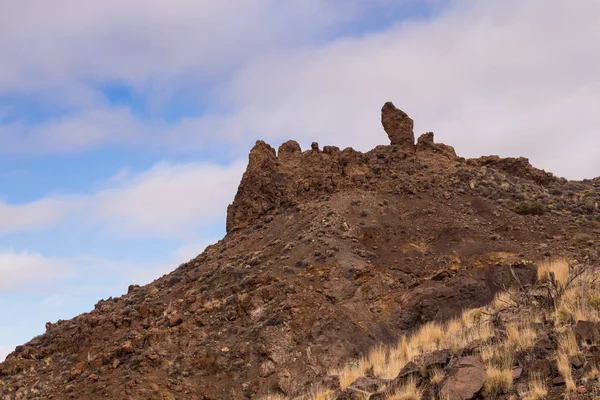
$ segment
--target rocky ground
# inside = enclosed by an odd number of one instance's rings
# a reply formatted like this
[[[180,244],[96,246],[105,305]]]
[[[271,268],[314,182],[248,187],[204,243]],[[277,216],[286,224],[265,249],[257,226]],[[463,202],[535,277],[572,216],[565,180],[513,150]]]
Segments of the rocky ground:
[[[70,320],[47,324],[46,333],[17,348],[0,367],[0,395],[2,399],[242,399],[275,396],[296,397],[320,391],[333,399],[399,398],[401,389],[427,399],[433,396],[457,398],[447,385],[471,387],[462,391],[459,398],[525,396],[533,376],[539,376],[550,397],[593,397],[597,326],[594,312],[558,317],[558,304],[544,304],[549,277],[538,276],[538,268],[550,259],[565,260],[571,271],[599,266],[600,234],[600,180],[568,181],[532,167],[525,158],[503,159],[493,156],[471,159],[458,158],[452,147],[435,143],[431,132],[421,135],[415,145],[412,119],[389,103],[382,108],[382,123],[391,143],[365,153],[315,144],[304,152],[295,141],[285,142],[277,151],[260,140],[250,153],[249,164],[232,205],[228,207],[227,236],[194,259],[145,287],[131,286],[125,296],[100,301],[92,311]],[[378,371],[368,357],[373,353],[389,365],[391,350],[429,326],[439,326],[444,337],[450,337],[449,323],[460,320],[472,340],[462,346],[437,339],[435,347],[418,342],[400,357],[395,369],[389,366]],[[574,392],[558,369],[562,346],[559,338],[570,331],[578,341],[577,351],[570,351]],[[513,316],[531,315],[515,328],[519,334],[534,324],[535,338],[518,348],[506,341]],[[515,374],[510,386],[486,391],[484,385],[494,368]],[[515,348],[511,363],[499,358],[492,349]],[[510,307],[498,307],[497,296],[511,287]],[[412,361],[418,370],[400,377],[401,361]],[[468,309],[478,309],[486,318],[460,318]],[[587,318],[590,338],[585,339],[580,331]],[[463,382],[484,380],[478,389]],[[363,376],[364,384],[346,381]],[[426,367],[428,356],[438,360]]]

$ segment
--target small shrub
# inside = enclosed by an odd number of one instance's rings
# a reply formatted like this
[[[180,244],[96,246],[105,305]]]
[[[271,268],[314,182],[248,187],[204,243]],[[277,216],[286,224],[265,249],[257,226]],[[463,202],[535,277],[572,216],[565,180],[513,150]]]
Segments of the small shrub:
[[[514,210],[517,214],[522,215],[544,215],[547,210],[545,206],[535,203],[525,202],[521,202],[516,205]]]

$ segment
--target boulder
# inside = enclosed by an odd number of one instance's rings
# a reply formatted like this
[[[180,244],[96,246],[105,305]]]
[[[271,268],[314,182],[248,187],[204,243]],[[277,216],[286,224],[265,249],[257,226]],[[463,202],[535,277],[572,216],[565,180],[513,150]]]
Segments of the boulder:
[[[588,321],[579,320],[574,328],[574,332],[577,338],[580,343],[584,343],[590,345],[596,343],[600,337],[600,324],[594,322]]]
[[[479,358],[474,356],[468,356],[460,359],[451,369],[448,377],[445,381],[440,392],[442,398],[450,400],[470,400],[478,394],[483,387],[487,376],[485,367]]]
[[[367,392],[371,393],[379,391],[386,387],[389,381],[388,380],[375,377],[359,377],[356,381],[351,384],[350,387],[359,391]]]

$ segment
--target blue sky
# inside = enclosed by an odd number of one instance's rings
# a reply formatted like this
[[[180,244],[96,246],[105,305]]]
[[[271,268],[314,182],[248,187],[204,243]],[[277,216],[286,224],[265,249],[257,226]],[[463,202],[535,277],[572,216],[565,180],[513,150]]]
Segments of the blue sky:
[[[0,359],[16,346],[43,332],[45,322],[68,318],[91,309],[98,299],[123,294],[130,283],[146,283],[175,268],[224,235],[225,211],[234,194],[246,164],[248,151],[257,138],[275,145],[294,137],[306,149],[311,141],[367,150],[388,140],[379,125],[379,107],[390,99],[414,117],[417,132],[434,131],[438,140],[453,145],[462,156],[492,154],[529,157],[535,165],[576,180],[600,175],[599,145],[600,69],[600,38],[600,3],[594,0],[567,2],[559,0],[286,0],[227,0],[121,1],[32,0],[0,3],[0,219],[0,314],[4,316],[0,332]]]

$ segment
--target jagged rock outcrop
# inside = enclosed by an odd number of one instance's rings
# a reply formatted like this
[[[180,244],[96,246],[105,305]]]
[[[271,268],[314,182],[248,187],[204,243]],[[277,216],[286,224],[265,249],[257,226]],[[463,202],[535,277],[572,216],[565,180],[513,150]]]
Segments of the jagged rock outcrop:
[[[405,112],[395,107],[392,102],[386,102],[382,108],[381,113],[381,121],[385,131],[388,135],[392,146],[398,146],[406,150],[410,150],[414,149],[415,142],[415,138],[413,130],[414,122]]]
[[[421,135],[418,139],[416,147],[417,151],[434,151],[439,153],[445,156],[449,159],[454,161],[459,160],[453,147],[440,143],[434,143],[434,132],[428,132]]]

